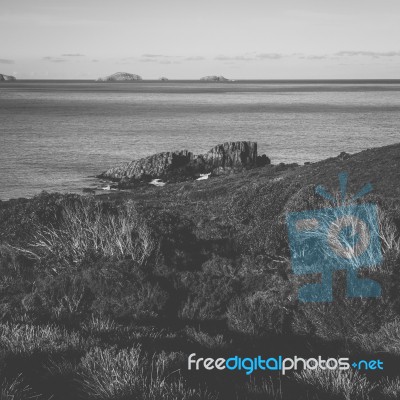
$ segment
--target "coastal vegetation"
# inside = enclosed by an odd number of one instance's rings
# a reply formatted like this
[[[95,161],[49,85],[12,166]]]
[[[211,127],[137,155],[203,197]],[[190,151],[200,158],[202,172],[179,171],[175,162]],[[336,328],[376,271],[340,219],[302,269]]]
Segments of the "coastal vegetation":
[[[397,399],[400,394],[400,382],[397,376],[400,357],[400,144],[329,159],[304,166],[268,164],[200,181],[173,182],[161,187],[143,185],[131,190],[87,196],[72,194],[43,193],[31,199],[18,199],[0,203],[0,399],[114,399],[178,400],[335,399]],[[380,298],[347,298],[345,291],[345,271],[337,272],[334,281],[334,301],[330,303],[299,303],[298,287],[319,277],[294,275],[291,268],[286,222],[287,212],[318,209],[326,206],[326,201],[314,192],[321,183],[333,193],[338,193],[337,174],[344,171],[349,172],[349,192],[356,193],[364,183],[372,182],[374,191],[358,202],[375,203],[379,210],[380,239],[384,258],[382,264],[359,273],[380,283],[383,292]],[[188,371],[187,356],[195,352],[199,357],[262,356],[312,357],[316,355],[383,360],[386,369],[380,372],[297,371],[283,376],[276,371],[268,373],[256,371],[249,377],[242,371]]]

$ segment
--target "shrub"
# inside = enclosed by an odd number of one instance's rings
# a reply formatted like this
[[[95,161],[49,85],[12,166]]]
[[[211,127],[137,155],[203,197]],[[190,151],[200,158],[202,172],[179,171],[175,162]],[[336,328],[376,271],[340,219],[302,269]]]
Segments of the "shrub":
[[[138,319],[154,318],[163,314],[169,296],[167,292],[144,271],[138,266],[130,261],[123,261],[116,263],[103,263],[93,267],[87,272],[86,281],[94,298],[90,309],[95,313],[111,317],[115,319],[119,318]]]
[[[20,375],[11,382],[4,380],[0,385],[0,400],[36,400],[42,397],[34,393],[30,386],[23,383],[22,375]]]
[[[121,400],[135,398],[143,400],[216,400],[217,396],[202,388],[191,388],[183,378],[175,371],[171,371],[177,356],[176,352],[169,355],[165,353],[153,356],[151,361],[146,358],[145,354],[141,354],[140,346],[122,350],[93,348],[82,360],[80,376],[82,380],[82,386],[84,390],[91,398]]]
[[[290,297],[285,286],[280,279],[271,277],[270,286],[264,291],[259,291],[237,299],[232,302],[227,312],[227,319],[230,328],[244,333],[258,335],[264,335],[270,333],[287,333],[290,328],[291,309],[292,307]]]
[[[364,350],[372,353],[379,352],[386,352],[397,355],[400,355],[400,320],[396,319],[395,321],[384,324],[377,332],[366,334],[359,334],[353,338],[354,342],[360,346]]]
[[[108,349],[102,350],[101,348],[95,347],[81,359],[81,367],[82,371],[79,375],[82,377],[84,390],[93,398],[108,399],[122,399],[130,396],[138,398],[143,384],[140,369],[144,367],[140,362],[140,347],[134,347],[129,350],[122,350],[118,352],[114,349]]]
[[[294,373],[293,377],[296,381],[309,386],[325,394],[326,396],[348,400],[367,400],[371,392],[376,388],[376,384],[370,383],[365,376],[361,375],[358,371],[347,370],[343,371],[340,370],[318,369],[316,370],[305,370],[299,373]]]
[[[214,336],[200,330],[197,330],[191,327],[186,329],[186,333],[189,338],[200,345],[209,349],[214,349],[223,347],[227,344],[222,334],[218,334]]]
[[[83,324],[83,329],[91,334],[96,333],[108,333],[116,331],[118,329],[118,325],[109,317],[102,316],[102,315],[98,316],[92,315],[92,317],[87,322]]]
[[[396,377],[395,379],[391,379],[387,378],[384,379],[379,382],[381,398],[389,400],[393,400],[398,399],[400,398],[400,378]]]
[[[70,333],[65,330],[52,325],[41,326],[25,325],[0,324],[0,348],[5,350],[14,354],[32,354],[36,352],[48,353],[63,352],[72,349],[78,350],[84,348],[88,343],[83,340],[78,333],[74,332]]]
[[[239,292],[240,288],[240,284],[237,279],[226,276],[211,275],[199,273],[185,273],[180,276],[183,288],[187,291],[187,297],[178,313],[179,317],[192,320],[207,320],[220,319],[224,318],[226,312],[231,298]]]
[[[381,299],[371,299],[345,298],[344,295],[330,303],[303,303],[299,305],[294,318],[294,325],[295,331],[312,333],[322,338],[330,340],[341,339],[345,338],[350,339],[361,333],[372,332],[378,330],[382,323],[390,317],[387,311],[387,304]]]
[[[246,384],[246,388],[247,396],[244,398],[247,400],[255,399],[272,400],[284,400],[281,381],[277,382],[274,381],[270,378],[265,378],[259,381],[252,379]]]
[[[57,227],[45,221],[38,222],[27,249],[22,249],[22,251],[34,253],[40,259],[54,259],[67,266],[76,265],[92,254],[107,258],[121,259],[129,257],[141,264],[149,257],[155,247],[148,227],[140,217],[133,203],[128,201],[112,210],[106,203],[88,198],[82,197],[71,203],[66,202],[63,206],[61,216]]]

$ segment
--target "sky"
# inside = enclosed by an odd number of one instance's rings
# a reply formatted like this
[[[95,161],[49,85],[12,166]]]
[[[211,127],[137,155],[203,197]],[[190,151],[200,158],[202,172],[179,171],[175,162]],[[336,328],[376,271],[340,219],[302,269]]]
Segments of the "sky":
[[[156,79],[163,76],[173,79],[197,79],[206,75],[221,75],[233,79],[400,79],[400,0],[230,0],[62,0],[0,0],[0,73],[13,75],[20,79],[93,79],[120,71],[138,74],[145,79]]]

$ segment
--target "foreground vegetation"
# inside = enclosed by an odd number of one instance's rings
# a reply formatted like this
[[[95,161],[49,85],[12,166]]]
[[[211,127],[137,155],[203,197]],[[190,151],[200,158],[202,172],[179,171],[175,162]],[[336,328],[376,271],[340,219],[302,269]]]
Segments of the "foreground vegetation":
[[[30,200],[23,199],[0,203],[0,399],[154,399],[395,399],[400,397],[400,380],[397,372],[400,359],[400,191],[399,146],[391,146],[344,158],[333,159],[302,167],[270,166],[207,181],[173,184],[160,188],[139,188],[135,191],[97,197],[45,193]],[[363,183],[372,182],[376,190],[362,201],[374,202],[379,208],[380,232],[384,261],[382,265],[361,273],[380,282],[384,295],[377,299],[348,299],[345,295],[345,272],[336,273],[333,303],[298,303],[297,287],[316,278],[292,275],[285,219],[286,212],[326,207],[323,199],[315,194],[315,185],[322,184],[333,191],[337,190],[337,172],[346,171],[350,174],[350,190],[355,193]],[[299,371],[282,377],[277,373],[246,375],[242,372],[187,371],[187,357],[192,352],[199,356],[266,355],[380,358],[386,363],[383,373],[320,371]]]

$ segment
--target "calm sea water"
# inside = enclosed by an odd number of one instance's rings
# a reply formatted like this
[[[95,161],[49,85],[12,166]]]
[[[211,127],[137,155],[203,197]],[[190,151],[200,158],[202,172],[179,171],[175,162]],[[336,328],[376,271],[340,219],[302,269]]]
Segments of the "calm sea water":
[[[355,152],[368,148],[400,142],[400,81],[297,82],[293,81],[270,82],[266,81],[218,83],[182,82],[99,83],[80,81],[19,81],[0,84],[0,199],[31,196],[42,191],[76,191],[97,184],[93,176],[118,163],[149,155],[160,151],[186,149],[199,153],[225,141],[250,140],[259,142],[259,152],[269,155],[274,163],[314,161],[337,155],[342,151]]]

